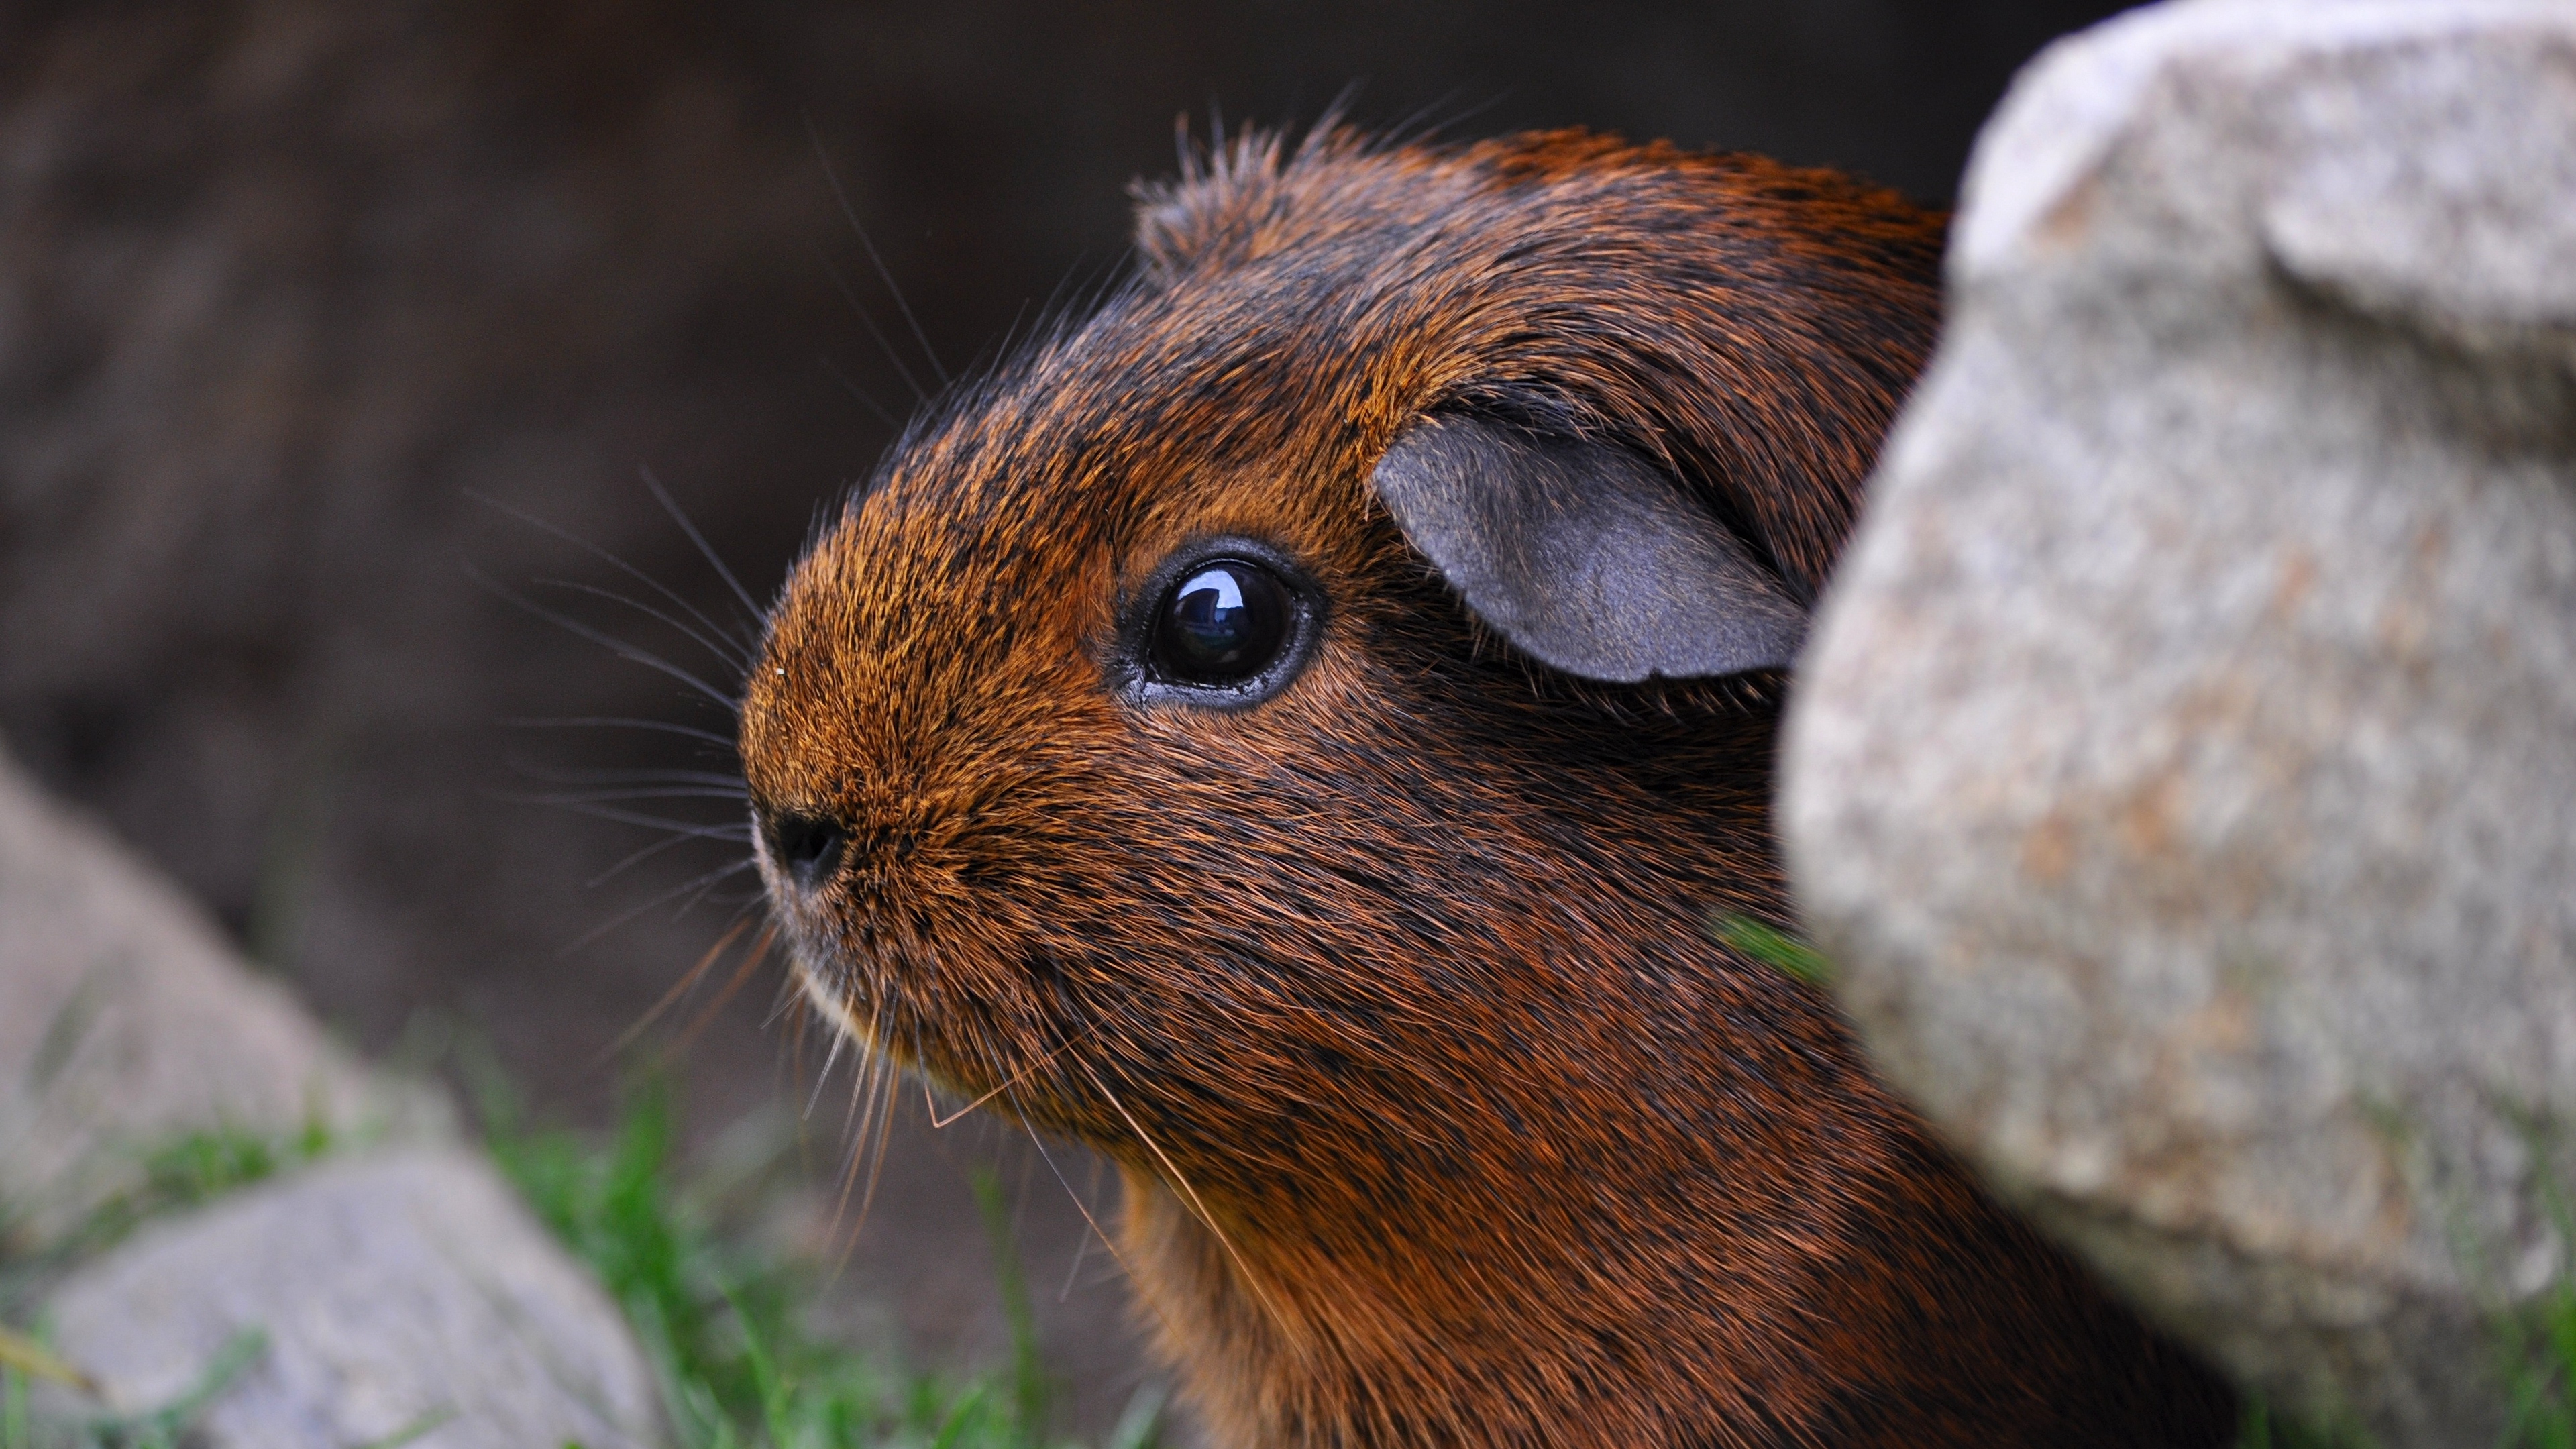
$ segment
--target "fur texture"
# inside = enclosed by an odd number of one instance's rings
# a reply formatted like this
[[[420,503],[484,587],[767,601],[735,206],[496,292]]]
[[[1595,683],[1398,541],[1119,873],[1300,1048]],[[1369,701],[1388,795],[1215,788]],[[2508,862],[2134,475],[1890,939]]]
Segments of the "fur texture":
[[[1465,613],[1368,492],[1370,468],[1409,423],[1459,413],[1631,448],[1660,463],[1811,599],[1850,526],[1878,440],[1933,339],[1942,219],[1837,175],[1562,132],[1449,149],[1375,148],[1329,127],[1294,149],[1262,136],[1140,195],[1140,272],[1093,315],[1058,329],[920,422],[789,579],[743,703],[742,758],[762,817],[829,820],[849,842],[819,890],[763,862],[808,991],[842,1023],[950,1090],[1110,1154],[1127,1179],[1121,1253],[1216,1438],[1235,1446],[2220,1444],[2233,1426],[2227,1392],[1999,1209],[1867,1070],[1828,999],[1710,941],[1711,913],[1788,918],[1767,812],[1779,679],[1582,686],[1519,659]],[[1179,546],[1216,535],[1259,538],[1308,570],[1327,598],[1321,644],[1286,692],[1246,711],[1136,705],[1119,694],[1111,644],[1142,580]]]

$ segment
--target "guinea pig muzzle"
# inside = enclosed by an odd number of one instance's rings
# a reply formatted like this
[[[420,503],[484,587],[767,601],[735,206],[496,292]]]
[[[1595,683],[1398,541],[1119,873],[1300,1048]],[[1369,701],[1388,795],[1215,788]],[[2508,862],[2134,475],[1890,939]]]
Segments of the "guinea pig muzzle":
[[[823,817],[792,811],[765,812],[758,833],[777,872],[802,892],[814,892],[830,879],[845,857],[849,834],[837,824]]]

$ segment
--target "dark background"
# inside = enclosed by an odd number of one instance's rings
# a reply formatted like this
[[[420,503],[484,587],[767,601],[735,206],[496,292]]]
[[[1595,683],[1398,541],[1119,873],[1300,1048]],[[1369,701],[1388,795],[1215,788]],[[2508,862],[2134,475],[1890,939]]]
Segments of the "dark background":
[[[534,770],[695,764],[684,741],[635,732],[508,729],[509,718],[621,715],[722,726],[673,682],[476,588],[468,565],[514,589],[546,576],[632,589],[584,550],[468,495],[538,515],[716,611],[726,590],[635,479],[649,465],[762,599],[824,505],[866,472],[931,370],[835,200],[827,157],[942,365],[967,365],[1062,284],[1096,279],[1121,259],[1128,181],[1173,167],[1175,118],[1304,121],[1357,81],[1353,115],[1370,124],[1441,122],[1458,137],[1569,123],[1855,169],[1929,200],[1949,197],[1975,127],[2032,50],[2115,7],[2044,0],[1732,0],[1694,5],[1049,3],[753,5],[281,0],[52,5],[0,0],[0,736],[44,782],[100,811],[364,1048],[383,1050],[428,1010],[487,1034],[532,1096],[576,1121],[606,1116],[619,1073],[602,1055],[735,915],[726,900],[654,908],[580,946],[581,938],[734,857],[698,841],[586,886],[653,833],[504,797],[547,789]],[[989,1355],[1001,1336],[964,1172],[996,1161],[1019,1206],[1048,1336],[1086,1422],[1115,1411],[1139,1373],[1106,1254],[1073,1264],[1083,1224],[1052,1175],[981,1119],[931,1134],[915,1096],[841,1292],[860,1324],[903,1334],[927,1357]],[[686,1105],[700,1137],[810,1082],[769,1015],[773,966],[690,1047]],[[614,604],[557,591],[554,600],[701,671],[723,668]],[[840,1151],[829,1111],[813,1119],[818,1168]]]

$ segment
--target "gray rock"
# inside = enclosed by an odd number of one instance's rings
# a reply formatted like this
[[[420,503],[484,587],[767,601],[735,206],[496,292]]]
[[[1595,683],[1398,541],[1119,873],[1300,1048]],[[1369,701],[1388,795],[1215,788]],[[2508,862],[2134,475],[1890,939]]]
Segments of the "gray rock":
[[[48,800],[0,754],[0,1242],[46,1239],[139,1177],[142,1151],[187,1131],[217,1128],[288,1134],[315,1120],[341,1131],[373,1126],[425,1131],[437,1126],[440,1105],[425,1093],[373,1083],[303,1014],[283,987],[248,970],[197,907],[97,826]]]
[[[1978,145],[1950,258],[1953,315],[1939,355],[1889,443],[1869,513],[1819,618],[1785,747],[1785,832],[1800,897],[1877,1060],[2008,1192],[2150,1309],[2252,1383],[2312,1413],[2355,1413],[2390,1444],[2491,1444],[2504,1407],[2493,1317],[2568,1267],[2541,1186],[2570,1176],[2551,1146],[2576,1111],[2576,5],[2488,0],[2263,5],[2212,1],[2142,10],[2055,47],[2028,70]]]
[[[436,1424],[408,1442],[422,1449],[611,1449],[659,1442],[651,1378],[617,1311],[597,1285],[564,1258],[484,1161],[459,1149],[418,1149],[329,1163],[150,1229],[63,1285],[49,1303],[61,1352],[102,1384],[109,1407],[120,1413],[152,1411],[189,1390],[238,1332],[261,1330],[267,1349],[211,1402],[198,1426],[207,1449],[347,1449]]]
[[[204,1423],[210,1446],[348,1448],[437,1421],[422,1446],[614,1446],[655,1442],[652,1384],[613,1304],[556,1248],[479,1159],[455,1149],[345,1158],[154,1226],[64,1282],[47,1303],[63,1354],[100,1381],[113,1412],[156,1410],[189,1389],[240,1329],[262,1329],[269,1348],[213,1405]],[[0,1191],[13,1237],[42,1242],[138,1179],[146,1149],[199,1129],[290,1135],[317,1121],[347,1138],[438,1136],[446,1125],[442,1102],[424,1089],[372,1079],[303,1014],[283,987],[248,970],[194,905],[95,826],[46,800],[0,757]]]

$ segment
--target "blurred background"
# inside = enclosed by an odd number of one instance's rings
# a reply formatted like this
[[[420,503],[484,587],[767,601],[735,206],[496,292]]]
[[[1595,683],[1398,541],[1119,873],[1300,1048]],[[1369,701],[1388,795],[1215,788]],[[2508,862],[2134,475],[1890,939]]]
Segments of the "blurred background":
[[[732,606],[724,583],[638,480],[649,467],[754,595],[765,600],[818,514],[867,473],[921,386],[990,355],[1014,321],[1121,264],[1129,181],[1173,168],[1175,126],[1308,121],[1350,86],[1357,119],[1472,136],[1568,123],[1853,169],[1932,201],[1948,200],[1975,128],[2034,49],[2117,8],[2078,0],[1742,0],[1656,5],[1175,3],[701,4],[550,0],[173,0],[67,4],[0,0],[0,735],[22,763],[190,886],[253,956],[369,1052],[437,1020],[486,1036],[542,1111],[604,1121],[620,1081],[611,1047],[739,915],[740,874],[689,904],[739,847],[689,839],[599,879],[662,836],[650,828],[523,801],[577,770],[726,766],[682,735],[507,724],[607,716],[725,728],[676,681],[496,597],[469,569],[729,684],[722,665],[663,628],[572,585],[643,592],[588,548],[615,554],[712,615]],[[895,1130],[881,1188],[839,1283],[853,1323],[934,1361],[990,1358],[1004,1333],[966,1175],[989,1166],[1013,1195],[1046,1341],[1085,1424],[1115,1413],[1144,1370],[1108,1255],[1083,1256],[1078,1193],[1113,1211],[1086,1158],[1059,1152],[1066,1181],[981,1117],[932,1132],[913,1093]],[[699,1139],[812,1088],[821,1061],[772,1024],[774,965],[707,1017],[682,1058],[687,1119]],[[812,1119],[813,1170],[837,1168],[841,1131],[829,1109]],[[879,272],[835,192],[883,256]]]

